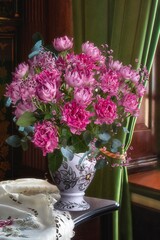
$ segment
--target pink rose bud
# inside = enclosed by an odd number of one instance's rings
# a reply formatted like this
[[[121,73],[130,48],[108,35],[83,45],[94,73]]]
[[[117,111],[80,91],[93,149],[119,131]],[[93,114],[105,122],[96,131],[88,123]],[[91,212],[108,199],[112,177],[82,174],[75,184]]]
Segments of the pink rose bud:
[[[104,64],[105,60],[105,58],[101,53],[101,52],[98,47],[95,46],[94,43],[91,43],[88,41],[82,44],[82,52],[91,57],[94,61],[98,61],[102,64]]]
[[[65,37],[55,38],[53,42],[52,41],[54,48],[58,51],[63,51],[71,49],[73,46],[73,38],[69,39],[67,36],[63,36]]]
[[[24,78],[25,76],[25,74],[26,76],[29,70],[29,65],[26,63],[22,63],[18,65],[16,69],[15,73],[13,73],[13,76],[18,79],[20,78]]]
[[[122,62],[118,61],[119,60],[113,61],[112,58],[109,62],[109,67],[112,69],[116,70],[120,70],[120,69],[122,66]]]

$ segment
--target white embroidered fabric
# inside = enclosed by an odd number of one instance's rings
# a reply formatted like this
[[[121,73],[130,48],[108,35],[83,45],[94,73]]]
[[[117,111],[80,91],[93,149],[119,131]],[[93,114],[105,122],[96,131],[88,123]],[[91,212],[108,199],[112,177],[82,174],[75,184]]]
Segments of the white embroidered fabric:
[[[59,198],[59,192],[56,186],[49,183],[45,180],[30,178],[23,178],[25,179],[20,179],[8,181],[4,181],[0,182],[0,240],[22,240],[26,239],[33,240],[67,240],[71,239],[74,235],[74,225],[73,221],[69,212],[63,211],[59,211],[54,209],[54,204]]]

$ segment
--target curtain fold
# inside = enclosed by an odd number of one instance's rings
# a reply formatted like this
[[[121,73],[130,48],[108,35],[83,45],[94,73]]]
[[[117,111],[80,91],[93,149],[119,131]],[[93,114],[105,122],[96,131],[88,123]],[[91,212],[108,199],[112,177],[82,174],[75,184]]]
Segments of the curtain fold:
[[[125,64],[130,64],[134,67],[138,68],[141,64],[145,64],[150,72],[160,32],[160,5],[159,0],[80,0],[72,0],[73,8],[73,25],[75,45],[75,51],[80,52],[81,44],[87,40],[95,43],[98,46],[106,42],[114,51],[113,55],[115,59],[118,59]],[[126,167],[114,167],[106,166],[104,169],[98,170],[94,179],[87,192],[87,195],[95,197],[113,199],[120,203],[120,208],[119,212],[114,213],[113,224],[114,227],[113,232],[114,240],[132,240],[132,229],[131,216],[130,197],[128,185],[128,175]],[[131,118],[127,120],[126,125],[129,129],[129,135],[123,132],[119,132],[119,137],[125,146],[124,151],[127,151],[128,147],[130,146],[134,129],[136,118]],[[134,60],[138,58],[139,60],[138,65]],[[110,159],[113,162],[118,160]]]

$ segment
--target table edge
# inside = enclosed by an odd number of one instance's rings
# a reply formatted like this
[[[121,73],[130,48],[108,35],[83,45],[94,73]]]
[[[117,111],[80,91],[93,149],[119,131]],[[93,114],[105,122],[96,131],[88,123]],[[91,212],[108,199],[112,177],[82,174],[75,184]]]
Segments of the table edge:
[[[108,200],[112,202],[111,203],[109,206],[100,207],[99,209],[95,209],[91,211],[87,210],[89,211],[81,212],[83,213],[79,216],[74,218],[73,216],[73,220],[76,227],[77,226],[82,223],[92,219],[99,216],[104,216],[102,215],[108,214],[119,209],[119,203],[113,200],[114,201],[110,200]],[[102,200],[106,200],[107,202],[107,199],[100,199]],[[72,212],[70,212],[71,214],[72,216]]]

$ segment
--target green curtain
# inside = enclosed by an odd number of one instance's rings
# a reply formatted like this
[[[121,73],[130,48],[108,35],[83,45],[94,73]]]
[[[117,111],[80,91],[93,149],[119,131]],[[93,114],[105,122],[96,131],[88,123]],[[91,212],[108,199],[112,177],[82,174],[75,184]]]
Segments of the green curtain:
[[[98,46],[103,43],[107,43],[114,51],[114,58],[119,60],[126,64],[132,64],[135,68],[135,59],[139,58],[139,64],[145,64],[150,72],[160,32],[160,5],[159,0],[72,0],[73,14],[73,24],[75,47],[75,51],[79,52],[82,43],[88,40],[95,43]],[[114,214],[113,223],[114,228],[113,233],[114,240],[132,240],[132,234],[131,212],[130,203],[130,198],[128,184],[128,176],[126,167],[114,167],[116,168],[107,167],[97,171],[96,175],[92,183],[87,192],[87,195],[95,197],[113,199],[120,203],[120,210]],[[127,135],[122,132],[118,133],[122,141],[125,145],[124,151],[126,151],[130,145],[136,121],[136,118],[129,118],[126,124],[131,132]]]

